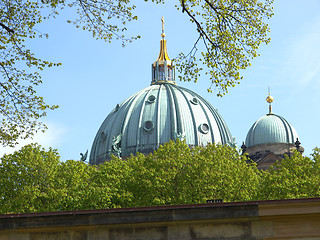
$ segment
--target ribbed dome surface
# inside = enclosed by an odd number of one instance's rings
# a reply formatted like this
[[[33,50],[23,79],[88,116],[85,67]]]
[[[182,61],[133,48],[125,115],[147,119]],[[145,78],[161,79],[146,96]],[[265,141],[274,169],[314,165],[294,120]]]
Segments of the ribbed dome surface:
[[[287,143],[294,144],[296,139],[298,138],[298,134],[291,124],[284,118],[278,115],[274,114],[268,114],[262,117],[254,123],[247,134],[245,146],[249,147],[262,144],[279,143]]]
[[[222,118],[209,102],[190,90],[168,83],[162,84],[154,84],[138,92],[116,107],[106,118],[98,131],[92,146],[90,157],[90,164],[98,164],[104,162],[109,159],[111,154],[126,157],[137,152],[148,153],[152,152],[157,149],[160,145],[175,139],[185,139],[187,144],[191,146],[204,146],[210,143],[230,144],[234,142],[227,126]]]

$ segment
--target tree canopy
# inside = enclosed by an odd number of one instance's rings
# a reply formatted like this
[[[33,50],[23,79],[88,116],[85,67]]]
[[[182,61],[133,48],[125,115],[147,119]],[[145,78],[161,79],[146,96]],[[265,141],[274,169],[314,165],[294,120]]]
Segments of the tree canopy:
[[[43,97],[37,95],[36,88],[42,81],[40,72],[45,68],[61,65],[37,57],[28,47],[27,42],[35,38],[48,37],[48,33],[42,33],[37,30],[37,26],[48,19],[53,18],[65,9],[70,8],[76,12],[76,18],[67,20],[78,28],[90,31],[94,38],[110,42],[114,39],[120,40],[123,45],[141,36],[126,36],[127,23],[139,19],[134,13],[136,6],[128,0],[105,0],[101,1],[89,0],[75,0],[70,2],[51,0],[34,1],[16,0],[5,0],[0,2],[0,73],[2,77],[0,81],[0,111],[1,115],[0,136],[0,143],[4,145],[14,145],[19,138],[27,138],[33,135],[36,131],[46,129],[45,125],[38,120],[45,116],[47,111],[58,107],[46,104]],[[217,95],[221,96],[227,92],[229,87],[235,86],[241,79],[240,70],[247,68],[250,64],[250,59],[257,56],[257,50],[261,43],[267,43],[271,40],[266,35],[269,30],[266,20],[272,16],[272,0],[233,1],[225,0],[210,1],[206,0],[178,0],[175,7],[184,14],[187,14],[191,22],[195,23],[195,29],[199,33],[199,37],[189,53],[181,53],[176,59],[181,81],[196,81],[202,72],[208,74],[211,86],[208,91],[216,90]],[[157,4],[165,4],[166,0],[148,0]]]
[[[190,148],[182,141],[166,143],[153,153],[148,155],[138,154],[125,160],[114,158],[109,162],[97,166],[71,160],[61,162],[57,151],[51,148],[47,151],[40,146],[35,144],[29,145],[12,154],[3,156],[0,160],[0,213],[6,213],[56,211],[129,207],[206,203],[207,200],[216,199],[222,199],[226,202],[297,198],[320,197],[320,150],[315,148],[312,158],[306,157],[297,152],[278,163],[267,171],[259,171],[254,163],[250,162],[246,156],[240,155],[237,149],[231,147],[211,144],[204,148],[200,147]]]

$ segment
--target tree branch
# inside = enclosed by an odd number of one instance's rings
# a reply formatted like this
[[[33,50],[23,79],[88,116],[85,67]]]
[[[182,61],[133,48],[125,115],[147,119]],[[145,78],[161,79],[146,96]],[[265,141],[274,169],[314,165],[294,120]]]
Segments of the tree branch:
[[[203,29],[201,25],[197,20],[188,10],[185,6],[185,0],[183,0],[181,1],[182,5],[182,12],[187,12],[187,13],[192,20],[196,23],[198,32],[199,32],[201,36],[207,39],[215,48],[219,48],[219,46],[213,42],[207,34]]]
[[[1,23],[0,22],[0,26],[4,28],[4,29],[10,33],[12,33],[13,35],[14,31],[15,30],[13,30]]]

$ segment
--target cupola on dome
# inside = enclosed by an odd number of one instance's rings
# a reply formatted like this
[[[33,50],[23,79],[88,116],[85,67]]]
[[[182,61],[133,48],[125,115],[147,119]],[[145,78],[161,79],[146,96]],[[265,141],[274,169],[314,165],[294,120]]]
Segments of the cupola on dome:
[[[248,133],[246,137],[245,143],[242,144],[242,154],[247,153],[250,159],[257,163],[258,169],[266,170],[277,161],[281,161],[286,155],[290,157],[295,149],[302,154],[304,151],[304,149],[299,141],[297,132],[293,126],[284,118],[276,114],[272,113],[272,103],[274,99],[269,92],[269,96],[265,99],[269,104],[269,113],[259,119],[253,124]]]
[[[190,147],[195,146],[204,146],[210,143],[234,144],[232,136],[225,122],[214,107],[207,101],[199,95],[188,89],[176,85],[175,80],[174,64],[169,58],[167,53],[164,30],[164,22],[162,18],[162,38],[160,42],[160,53],[158,58],[152,65],[152,75],[151,86],[143,89],[116,106],[106,118],[97,133],[93,143],[89,160],[90,164],[99,164],[109,160],[112,154],[119,157],[125,158],[138,152],[147,154],[153,152],[161,145],[172,140],[180,139],[185,141]]]
[[[246,139],[245,143],[246,147],[250,147],[263,144],[283,143],[288,144],[295,144],[295,142],[298,138],[298,134],[292,125],[284,118],[278,115],[272,113],[272,103],[274,99],[269,94],[266,100],[269,104],[269,113],[259,119],[253,124],[248,133]]]

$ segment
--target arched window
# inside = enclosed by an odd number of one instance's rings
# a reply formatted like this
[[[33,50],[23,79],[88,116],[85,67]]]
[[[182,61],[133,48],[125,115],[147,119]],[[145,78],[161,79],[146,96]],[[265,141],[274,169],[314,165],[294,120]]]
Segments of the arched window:
[[[168,66],[168,80],[172,80],[172,67]]]
[[[159,66],[159,80],[165,80],[165,75],[164,66]]]

